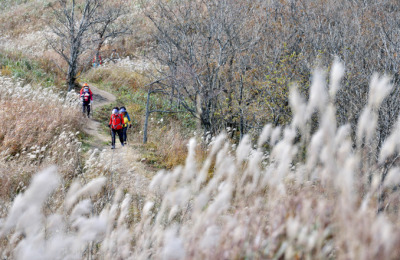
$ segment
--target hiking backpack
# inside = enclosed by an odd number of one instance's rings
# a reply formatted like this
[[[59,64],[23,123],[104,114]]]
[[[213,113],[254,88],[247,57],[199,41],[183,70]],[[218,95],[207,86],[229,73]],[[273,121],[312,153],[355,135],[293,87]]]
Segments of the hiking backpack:
[[[122,115],[120,114],[117,115],[113,114],[111,119],[112,123],[112,129],[117,130],[119,130],[123,128],[123,125],[124,121]]]
[[[82,98],[83,102],[87,103],[90,102],[90,92],[88,91],[84,91],[82,94]]]

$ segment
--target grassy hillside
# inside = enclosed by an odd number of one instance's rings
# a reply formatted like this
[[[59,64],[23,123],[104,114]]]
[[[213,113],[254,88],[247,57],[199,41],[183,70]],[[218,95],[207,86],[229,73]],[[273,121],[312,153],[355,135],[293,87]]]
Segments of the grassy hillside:
[[[0,106],[1,110],[0,117],[1,126],[0,135],[0,164],[2,170],[0,174],[0,200],[7,205],[20,192],[26,188],[33,173],[44,167],[51,165],[58,165],[60,174],[67,180],[78,172],[80,163],[78,155],[81,144],[79,140],[79,132],[81,128],[80,115],[76,96],[62,97],[48,88],[33,87],[29,85],[25,85],[20,82],[1,75],[0,82]]]
[[[294,121],[284,129],[267,124],[255,145],[247,135],[235,149],[223,134],[211,143],[206,160],[201,165],[195,161],[196,143],[193,139],[189,145],[189,152],[184,166],[170,171],[161,171],[153,179],[146,194],[141,197],[134,197],[117,190],[113,199],[101,212],[96,210],[99,202],[104,203],[106,198],[101,187],[108,187],[106,177],[101,177],[85,185],[75,182],[71,185],[63,200],[59,201],[63,206],[48,212],[42,210],[50,193],[58,190],[62,186],[53,168],[37,174],[31,184],[14,203],[0,229],[0,233],[11,238],[23,234],[20,240],[10,240],[16,247],[9,247],[3,252],[9,257],[44,255],[49,258],[58,257],[65,258],[98,257],[132,259],[177,259],[198,258],[211,259],[230,258],[277,259],[397,259],[400,255],[398,247],[400,238],[398,207],[399,193],[395,187],[399,184],[398,169],[394,168],[387,173],[385,179],[381,182],[384,172],[378,171],[379,164],[391,161],[398,151],[398,128],[393,129],[388,141],[384,143],[377,162],[369,160],[369,153],[374,152],[373,144],[377,133],[371,126],[377,119],[372,107],[380,105],[385,95],[370,97],[370,105],[364,108],[365,117],[359,124],[357,137],[358,143],[352,143],[349,126],[337,127],[334,114],[335,106],[329,102],[327,106],[324,100],[335,95],[341,75],[336,73],[330,77],[330,94],[322,87],[325,80],[322,75],[317,76],[321,81],[312,88],[309,101],[305,102],[294,88],[291,93],[291,105],[294,111]],[[373,79],[370,88],[372,92],[389,93],[391,87],[387,77]],[[308,126],[315,108],[324,121],[312,135]],[[296,129],[300,129],[302,136],[300,141],[295,143]],[[304,144],[309,150],[302,161],[302,148]],[[367,146],[358,145],[362,138],[366,138]],[[270,151],[265,150],[265,144],[271,147]]]
[[[133,34],[107,41],[100,49],[104,63],[97,69],[91,67],[92,51],[98,46],[93,43],[79,62],[77,83],[89,82],[116,95],[118,101],[96,111],[96,118],[106,125],[112,106],[126,106],[133,119],[129,148],[140,151],[140,157],[133,160],[162,169],[156,176],[138,176],[137,168],[121,164],[127,158],[108,150],[87,150],[82,157],[82,140],[89,137],[81,134],[82,122],[76,97],[65,96],[66,63],[46,44],[44,35],[52,1],[4,1],[0,13],[0,197],[0,249],[2,258],[21,259],[88,258],[123,259],[400,259],[400,231],[399,204],[400,100],[398,51],[400,10],[396,1],[386,0],[373,3],[366,1],[281,1],[245,0],[173,1],[128,2],[135,8],[127,16],[134,21]],[[149,120],[149,142],[141,145],[147,96],[150,87],[157,90],[150,99],[153,110],[164,111],[151,113]],[[109,60],[113,48],[122,56],[115,63]],[[113,177],[119,178],[121,186],[117,187]],[[113,171],[114,164],[126,166]]]

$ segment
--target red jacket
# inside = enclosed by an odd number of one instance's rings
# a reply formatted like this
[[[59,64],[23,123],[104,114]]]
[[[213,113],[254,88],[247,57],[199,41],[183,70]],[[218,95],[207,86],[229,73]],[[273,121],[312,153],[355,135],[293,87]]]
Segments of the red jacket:
[[[98,59],[99,57],[98,62],[101,66],[102,64],[102,59],[100,55],[99,55]],[[93,63],[96,63],[96,54],[93,59]]]
[[[118,115],[112,114],[110,118],[109,125],[112,129],[117,130],[121,130],[123,127],[124,123],[124,119],[122,114],[116,114]]]
[[[80,97],[82,98],[84,93],[84,89],[83,87],[80,91]],[[93,100],[93,95],[91,90],[90,89],[89,87],[90,100]]]

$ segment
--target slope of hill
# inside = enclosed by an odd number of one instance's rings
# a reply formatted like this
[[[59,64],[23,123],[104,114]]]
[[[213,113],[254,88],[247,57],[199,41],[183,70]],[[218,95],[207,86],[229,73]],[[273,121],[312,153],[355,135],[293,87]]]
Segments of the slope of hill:
[[[51,87],[26,86],[18,80],[0,76],[0,252],[3,259],[400,259],[400,170],[399,165],[400,139],[398,69],[396,37],[400,35],[397,31],[398,5],[395,0],[371,1],[237,1],[161,1],[145,6],[148,16],[158,27],[149,48],[139,48],[148,38],[136,35],[140,40],[130,43],[127,37],[118,42],[122,58],[117,64],[109,63],[95,69],[83,66],[81,76],[90,81],[98,95],[94,120],[82,118],[76,95],[61,96]],[[192,115],[199,117],[210,112],[202,121],[188,120],[188,113],[172,113],[165,119],[158,114],[151,119],[154,134],[148,147],[155,153],[165,152],[157,158],[172,169],[157,172],[143,163],[153,159],[141,158],[138,128],[128,147],[109,148],[109,137],[101,125],[106,123],[112,105],[127,105],[140,123],[149,91],[147,82],[161,75],[166,78],[157,90],[169,95],[152,95],[152,104],[161,110],[194,104]],[[32,59],[54,56],[49,50],[42,33],[48,30],[44,22],[52,1],[7,1],[0,12],[0,47],[7,52],[18,52]],[[212,131],[197,135],[186,145],[185,139],[195,130],[203,131],[201,123]],[[393,73],[394,78],[372,74],[375,66],[380,70]],[[310,76],[316,59],[329,68],[318,69]],[[153,66],[139,58],[151,48],[151,53],[146,53]],[[229,126],[228,134],[213,135]],[[1,71],[14,75],[6,65]],[[137,59],[127,58],[123,54],[135,54]],[[298,86],[288,84],[300,77]],[[179,102],[175,105],[173,95],[178,95]],[[347,72],[339,59],[349,67]],[[338,56],[332,65],[332,56]]]
[[[255,147],[247,135],[234,150],[223,134],[212,142],[208,156],[203,164],[198,165],[195,159],[196,144],[193,139],[189,145],[189,152],[185,165],[170,172],[160,171],[152,180],[148,189],[144,188],[144,193],[130,194],[147,185],[143,178],[132,178],[127,181],[136,183],[136,189],[130,190],[112,187],[113,169],[107,168],[108,160],[124,160],[119,156],[111,157],[104,152],[93,152],[87,162],[84,177],[99,177],[91,181],[75,181],[66,187],[54,169],[49,169],[36,175],[30,186],[17,197],[0,227],[0,236],[9,238],[1,241],[5,258],[69,258],[78,259],[89,257],[115,259],[178,259],[197,258],[214,259],[242,257],[260,259],[299,258],[338,259],[397,259],[400,255],[399,247],[400,237],[398,208],[399,192],[395,188],[400,182],[397,168],[387,173],[387,178],[381,183],[382,173],[377,166],[395,156],[399,147],[398,128],[394,129],[388,141],[383,144],[378,163],[368,159],[376,132],[369,126],[377,120],[371,108],[380,104],[385,96],[371,96],[370,105],[364,109],[365,118],[360,121],[357,139],[367,138],[370,147],[357,146],[353,148],[348,126],[336,127],[335,108],[331,102],[327,107],[325,101],[330,94],[323,88],[323,75],[314,77],[322,80],[313,85],[310,102],[305,102],[296,90],[292,90],[292,103],[295,119],[290,126],[283,129],[266,125]],[[388,78],[373,78],[370,88],[372,92],[389,93],[391,88]],[[307,128],[314,109],[321,113],[323,122],[314,134],[307,135]],[[301,142],[295,142],[296,127],[302,131]],[[329,81],[338,84],[341,76],[333,74]],[[307,155],[303,155],[302,145],[308,147]],[[265,143],[271,147],[270,151],[265,150]],[[331,85],[332,90],[340,87]]]

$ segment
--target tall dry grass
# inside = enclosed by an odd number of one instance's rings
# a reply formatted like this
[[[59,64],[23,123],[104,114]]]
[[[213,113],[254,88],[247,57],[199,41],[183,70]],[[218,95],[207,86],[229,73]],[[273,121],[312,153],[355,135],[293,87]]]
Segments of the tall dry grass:
[[[163,120],[163,118],[157,120],[151,116],[150,121],[149,133],[152,135],[150,141],[144,145],[145,151],[143,154],[149,164],[162,168],[170,169],[178,165],[184,164],[188,149],[187,148],[187,142],[189,138],[185,135],[186,130],[182,128],[177,120]],[[143,141],[143,132],[136,129],[137,132],[132,134],[133,135],[132,139],[139,143]]]
[[[398,204],[400,196],[398,187],[400,178],[397,162],[392,160],[400,150],[400,122],[393,131],[391,135],[379,149],[375,142],[375,130],[379,106],[392,87],[388,78],[375,75],[371,79],[369,103],[365,108],[359,121],[356,142],[352,141],[348,125],[336,126],[334,101],[344,72],[342,64],[334,63],[327,87],[324,72],[318,71],[314,73],[308,102],[293,86],[289,100],[293,111],[293,121],[285,128],[266,126],[254,145],[247,135],[234,150],[225,135],[221,135],[210,144],[209,154],[203,164],[198,164],[195,159],[196,142],[191,139],[185,164],[170,171],[160,171],[153,179],[146,193],[142,194],[143,206],[139,208],[133,206],[130,195],[117,191],[113,200],[98,214],[91,210],[96,202],[93,198],[108,182],[103,176],[83,186],[76,182],[71,185],[60,207],[49,213],[42,210],[49,195],[61,186],[56,169],[50,169],[35,176],[30,187],[16,198],[6,218],[1,221],[0,236],[9,238],[2,246],[5,257],[24,259],[77,259],[94,257],[102,259],[356,259],[399,259],[400,236]],[[310,122],[316,112],[319,116],[319,128],[311,135]],[[268,152],[264,148],[266,143],[272,148]],[[136,219],[128,217],[135,211]]]
[[[81,144],[77,137],[78,131],[81,127],[81,118],[77,100],[74,94],[70,93],[65,97],[61,97],[50,89],[22,85],[20,81],[0,76],[0,166],[2,170],[0,174],[0,197],[3,202],[11,199],[26,188],[33,173],[37,172],[40,168],[55,164],[63,175],[70,176],[77,173],[80,160],[78,155]]]
[[[101,83],[105,82],[110,89],[114,91],[119,91],[121,87],[127,88],[132,91],[137,90],[139,86],[143,86],[145,81],[144,77],[141,73],[131,70],[133,69],[123,67],[110,65],[111,66],[102,66],[98,68],[93,70],[89,70],[85,75],[86,80],[90,82],[97,83]]]

